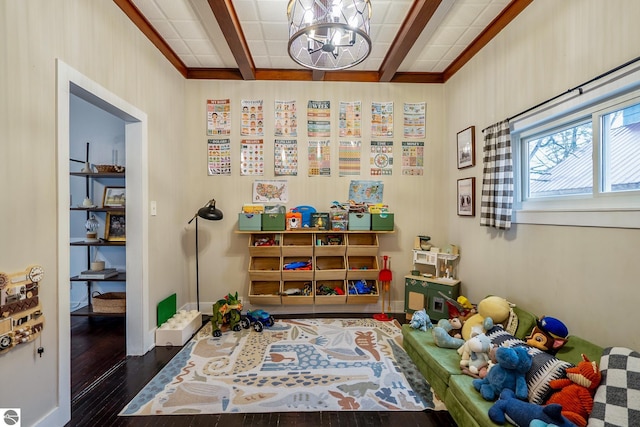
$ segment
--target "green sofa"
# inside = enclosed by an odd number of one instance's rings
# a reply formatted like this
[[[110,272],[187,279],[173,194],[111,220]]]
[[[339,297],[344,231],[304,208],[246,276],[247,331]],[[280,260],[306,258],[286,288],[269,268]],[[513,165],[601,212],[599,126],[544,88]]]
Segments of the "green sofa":
[[[411,328],[409,324],[404,324],[402,328],[403,338],[403,346],[420,371],[432,387],[439,398],[444,401],[452,417],[460,427],[488,426],[493,427],[497,425],[490,420],[487,413],[493,403],[484,400],[472,385],[473,378],[462,373],[459,366],[460,357],[456,350],[438,347],[434,342],[431,331],[426,332]],[[556,355],[557,358],[575,365],[582,360],[581,354],[586,354],[590,360],[599,361],[603,352],[603,348],[578,337],[570,336],[567,342]],[[537,317],[533,314],[515,306],[514,310],[518,316],[518,326],[515,336],[523,340],[532,330]]]

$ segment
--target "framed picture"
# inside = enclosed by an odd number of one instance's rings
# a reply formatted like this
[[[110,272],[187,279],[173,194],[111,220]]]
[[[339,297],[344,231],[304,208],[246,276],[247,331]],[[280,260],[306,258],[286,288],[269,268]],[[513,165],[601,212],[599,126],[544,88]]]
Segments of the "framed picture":
[[[126,203],[126,191],[125,187],[105,187],[103,197],[103,207],[124,207]]]
[[[462,131],[457,133],[457,165],[458,169],[461,169],[474,166],[475,164],[475,126],[472,126]]]
[[[459,179],[457,182],[457,214],[460,216],[475,216],[475,177],[468,177],[470,178]]]
[[[105,227],[105,240],[110,241],[126,241],[126,218],[124,212],[107,212]]]

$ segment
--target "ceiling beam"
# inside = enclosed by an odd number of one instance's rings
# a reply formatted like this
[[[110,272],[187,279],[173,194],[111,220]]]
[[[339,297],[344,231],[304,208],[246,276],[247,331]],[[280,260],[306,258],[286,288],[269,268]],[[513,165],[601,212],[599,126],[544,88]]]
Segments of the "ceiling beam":
[[[228,44],[238,66],[238,68],[244,80],[255,80],[256,69],[247,43],[242,30],[241,25],[231,1],[232,0],[208,0],[209,5]]]
[[[379,70],[379,82],[391,82],[399,67],[412,47],[439,6],[442,0],[415,0],[405,20],[401,26],[388,52],[383,61]]]
[[[188,71],[187,67],[178,56],[148,21],[134,4],[129,0],[114,0],[114,2],[137,27],[185,78],[187,77]]]
[[[445,82],[450,78],[458,71],[485,46],[521,12],[534,1],[532,0],[513,0],[472,42],[442,73]]]

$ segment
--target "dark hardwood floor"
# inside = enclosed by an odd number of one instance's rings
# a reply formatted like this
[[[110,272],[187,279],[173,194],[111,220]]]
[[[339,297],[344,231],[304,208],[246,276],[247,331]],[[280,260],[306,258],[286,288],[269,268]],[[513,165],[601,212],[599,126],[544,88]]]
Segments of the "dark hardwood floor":
[[[181,349],[177,347],[157,347],[141,357],[125,357],[125,319],[110,317],[71,317],[72,346],[71,357],[72,420],[66,426],[180,426],[235,427],[239,426],[362,427],[388,426],[457,427],[447,412],[372,412],[368,411],[268,413],[264,414],[238,414],[117,417],[120,411],[168,362]],[[396,316],[400,322],[404,322],[404,314]]]

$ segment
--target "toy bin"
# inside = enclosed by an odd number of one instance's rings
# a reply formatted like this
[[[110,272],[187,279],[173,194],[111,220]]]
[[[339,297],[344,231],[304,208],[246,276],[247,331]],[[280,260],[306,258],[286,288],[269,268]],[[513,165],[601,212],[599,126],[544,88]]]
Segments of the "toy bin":
[[[315,243],[314,252],[315,256],[344,256],[346,252],[346,239],[344,234],[340,233],[332,234],[333,233],[323,234],[315,234],[316,239]]]
[[[282,276],[282,281],[313,281],[313,271],[312,258],[307,256],[289,256],[287,257],[283,257]],[[294,267],[299,264],[301,267]],[[286,268],[290,266],[294,268]]]
[[[378,213],[376,214],[371,214],[371,229],[377,231],[394,231],[394,213]]]
[[[315,285],[315,304],[320,305],[341,304],[345,304],[347,299],[346,290],[346,280],[316,280]]]
[[[316,256],[314,262],[314,269],[315,267],[314,276],[315,280],[337,280],[341,279],[344,280],[346,273],[346,265],[344,256]]]
[[[266,213],[261,215],[262,223],[262,231],[285,231],[285,213]]]
[[[364,281],[366,288],[371,292],[365,293],[361,293],[358,289],[358,280],[347,280],[347,304],[372,304],[377,303],[379,296],[378,284],[377,280],[366,280]]]
[[[366,231],[371,230],[371,214],[367,213],[349,213],[348,218],[348,229],[352,231]]]
[[[279,257],[281,254],[281,235],[277,233],[271,234],[252,234],[249,240],[249,252],[250,256],[267,257]]]
[[[281,257],[250,257],[250,262],[248,270],[250,276],[250,280],[273,281],[281,281]]]
[[[262,226],[262,219],[260,213],[239,213],[238,218],[238,230],[243,231],[260,231]]]
[[[312,281],[302,280],[294,280],[290,281],[286,280],[282,282],[281,296],[282,304],[285,305],[309,305],[314,303],[313,286]]]
[[[357,233],[347,235],[347,256],[376,256],[378,253],[379,245],[377,233]]]
[[[347,274],[346,276],[348,280],[358,280],[362,279],[367,280],[373,280],[378,279],[380,271],[376,256],[347,256]]]
[[[282,236],[282,256],[304,256],[310,258],[313,254],[313,233],[295,232],[297,233],[287,233]]]
[[[281,282],[278,280],[252,280],[250,283],[249,294],[248,296],[251,304],[276,305],[281,304],[281,298],[280,294]]]

